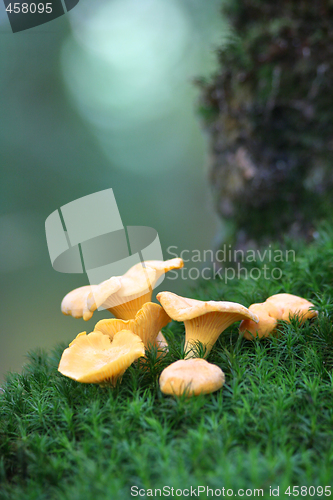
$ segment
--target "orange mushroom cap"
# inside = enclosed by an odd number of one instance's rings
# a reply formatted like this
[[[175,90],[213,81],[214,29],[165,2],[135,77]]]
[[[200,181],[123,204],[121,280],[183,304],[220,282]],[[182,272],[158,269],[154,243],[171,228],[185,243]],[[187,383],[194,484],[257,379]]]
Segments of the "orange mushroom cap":
[[[142,307],[144,303],[151,301],[152,291],[159,278],[165,273],[172,269],[177,269],[183,267],[183,260],[179,258],[163,261],[148,261],[134,265],[122,276],[115,276],[97,285],[86,286],[78,288],[68,293],[64,298],[61,305],[61,309],[64,314],[73,316],[77,318],[82,317],[85,321],[91,318],[95,310],[102,306],[107,309],[118,318],[127,319],[133,319],[138,311]]]
[[[102,304],[110,294],[112,289],[114,292],[119,290],[121,286],[120,281],[114,277],[98,285],[89,285],[77,288],[68,293],[63,299],[61,305],[61,311],[66,315],[70,315],[76,318],[83,318],[86,322],[94,315],[88,304],[88,298],[93,294],[99,297],[100,303]]]
[[[207,356],[220,334],[230,325],[239,320],[246,319],[250,319],[256,322],[258,321],[258,317],[242,305],[237,303],[221,301],[203,301],[192,299],[182,297],[170,292],[161,292],[156,296],[170,317],[175,320],[184,322],[186,332],[185,337],[185,350],[194,346],[199,341],[206,346],[206,354]]]
[[[179,360],[166,367],[161,373],[159,381],[161,391],[166,394],[180,396],[178,395],[186,394],[190,396],[214,392],[222,387],[225,381],[225,377],[223,372],[219,367],[200,358]]]
[[[272,296],[267,299],[266,302],[273,305],[282,310],[282,317],[278,318],[289,322],[289,316],[297,314],[302,323],[307,319],[313,318],[318,315],[318,311],[312,309],[310,308],[314,308],[314,304],[304,298],[290,294],[284,293],[280,293]]]
[[[250,340],[258,334],[259,338],[266,337],[276,328],[279,317],[281,315],[281,311],[272,304],[266,303],[257,303],[249,306],[249,310],[256,314],[259,318],[259,322],[257,324],[250,319],[246,319],[242,321],[240,325],[239,330],[243,335],[246,339]]]
[[[127,320],[115,319],[114,318],[101,320],[95,325],[95,331],[99,331],[108,336],[112,339],[117,332],[126,329],[130,330],[141,338],[146,348],[149,344],[153,344],[155,343],[160,330],[170,322],[170,318],[161,306],[151,302],[146,302],[137,313],[134,319]]]
[[[112,340],[101,332],[95,331],[87,335],[85,332],[80,333],[63,353],[59,364],[58,371],[64,375],[79,382],[86,383],[110,383],[115,386],[117,379],[121,377],[129,366],[137,359],[145,355],[144,345],[138,336],[127,330],[123,330],[114,335]]]
[[[290,322],[290,317],[297,315],[301,323],[301,324],[307,319],[314,317],[318,315],[318,311],[309,309],[314,307],[314,305],[306,299],[290,294],[283,293],[271,296],[263,303],[252,304],[249,309],[259,317],[259,323],[257,324],[248,319],[241,322],[239,330],[240,332],[246,339],[251,340],[258,334],[259,338],[266,337],[275,332],[277,326],[278,320],[282,320]]]
[[[119,278],[121,282],[121,289],[114,294],[109,296],[106,302],[106,307],[115,317],[127,320],[135,318],[136,314],[146,302],[151,302],[153,288],[163,274],[173,269],[177,269],[183,267],[184,263],[182,259],[178,258],[174,258],[166,261],[147,261],[137,264],[128,270],[123,276]]]
[[[153,286],[156,280],[156,272],[153,268],[147,267],[140,262],[127,271],[123,276],[117,277],[120,283],[120,287],[116,290],[110,289],[110,293],[104,298],[93,290],[87,298],[88,307],[93,313],[98,307],[102,306],[110,311],[115,317],[123,319],[133,319],[138,310],[142,307],[144,303],[149,302],[151,298]]]

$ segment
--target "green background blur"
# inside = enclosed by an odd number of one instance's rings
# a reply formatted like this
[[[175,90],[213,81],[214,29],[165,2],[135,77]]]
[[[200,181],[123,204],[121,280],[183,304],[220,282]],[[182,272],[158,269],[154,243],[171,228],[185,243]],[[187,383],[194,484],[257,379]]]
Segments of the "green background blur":
[[[220,15],[220,0],[99,0],[81,0],[70,13],[47,24],[15,34],[11,32],[4,6],[0,1],[0,157],[1,173],[0,266],[1,286],[0,381],[6,371],[21,369],[27,351],[38,347],[48,349],[60,341],[71,341],[81,330],[91,331],[96,321],[109,315],[98,312],[89,323],[61,315],[60,304],[63,296],[72,289],[88,283],[86,276],[56,273],[51,266],[45,238],[44,222],[49,214],[68,202],[105,188],[113,188],[124,225],[142,225],[154,227],[159,233],[165,258],[170,258],[166,247],[173,245],[181,249],[209,249],[222,233],[212,209],[206,172],[208,160],[207,145],[196,111],[198,91],[193,83],[194,77],[209,75],[214,71],[216,48],[226,39],[228,31]],[[162,288],[180,292],[191,283],[165,280]]]

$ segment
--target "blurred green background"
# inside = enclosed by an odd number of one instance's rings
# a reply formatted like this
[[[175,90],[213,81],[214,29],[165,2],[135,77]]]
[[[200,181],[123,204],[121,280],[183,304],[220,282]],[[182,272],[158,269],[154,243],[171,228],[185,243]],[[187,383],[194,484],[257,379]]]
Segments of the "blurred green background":
[[[70,201],[106,188],[113,188],[124,224],[152,226],[158,231],[165,258],[170,258],[165,249],[171,244],[180,249],[212,249],[216,235],[221,233],[212,205],[206,178],[207,146],[196,111],[198,91],[193,82],[194,77],[212,74],[215,67],[215,48],[221,45],[229,32],[220,15],[220,1],[216,0],[102,0],[81,0],[69,14],[42,26],[15,34],[11,32],[4,5],[0,2],[0,139],[1,171],[0,262],[2,298],[0,339],[0,381],[6,371],[21,369],[27,351],[37,347],[49,349],[59,341],[71,341],[81,330],[91,331],[96,321],[109,315],[98,312],[89,323],[63,316],[60,311],[61,300],[69,290],[88,283],[85,275],[60,274],[53,270],[49,259],[43,223],[49,214]],[[162,288],[181,292],[190,282],[165,281]]]

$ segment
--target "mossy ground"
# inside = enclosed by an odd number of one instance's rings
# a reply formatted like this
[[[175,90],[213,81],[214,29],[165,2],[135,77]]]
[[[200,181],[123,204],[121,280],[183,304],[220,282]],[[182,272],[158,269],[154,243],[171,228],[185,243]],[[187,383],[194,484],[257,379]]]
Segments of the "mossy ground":
[[[189,399],[162,396],[158,386],[158,377],[163,367],[182,356],[183,324],[171,323],[164,332],[170,343],[170,353],[158,361],[153,350],[148,355],[148,369],[137,363],[126,372],[122,382],[114,389],[76,383],[56,372],[63,345],[50,354],[32,352],[22,374],[10,374],[0,394],[0,499],[55,499],[74,500],[131,499],[130,487],[135,485],[149,490],[166,486],[182,489],[203,485],[215,489],[232,488],[236,495],[238,489],[263,488],[265,498],[269,498],[269,487],[280,487],[280,498],[291,498],[283,493],[289,485],[329,487],[333,482],[333,232],[323,230],[318,240],[306,248],[300,243],[296,249],[296,262],[280,262],[283,275],[280,280],[234,280],[225,285],[223,281],[216,279],[203,283],[191,293],[194,298],[238,301],[247,306],[282,291],[300,295],[313,301],[320,313],[318,318],[301,325],[295,318],[291,324],[280,323],[280,337],[252,342],[239,338],[236,324],[223,333],[207,359],[223,368],[226,376],[224,389],[212,394]],[[199,498],[211,498],[212,494],[201,493]]]

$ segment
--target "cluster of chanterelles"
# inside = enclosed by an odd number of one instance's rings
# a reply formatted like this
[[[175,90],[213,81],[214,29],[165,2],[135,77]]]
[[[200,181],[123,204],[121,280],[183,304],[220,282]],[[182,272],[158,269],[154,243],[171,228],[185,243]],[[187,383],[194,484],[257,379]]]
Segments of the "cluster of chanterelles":
[[[167,343],[160,330],[172,320],[185,322],[185,359],[174,362],[162,371],[160,378],[160,386],[163,393],[180,395],[185,392],[190,395],[212,392],[222,387],[225,379],[223,372],[219,367],[197,357],[196,348],[199,342],[205,349],[204,357],[207,356],[221,333],[234,322],[241,320],[240,331],[246,338],[252,339],[256,336],[267,336],[275,330],[279,319],[289,321],[291,314],[299,314],[302,321],[318,313],[309,309],[314,306],[304,299],[287,294],[280,294],[270,297],[264,304],[254,304],[248,309],[237,303],[221,301],[202,301],[182,297],[170,292],[161,292],[156,296],[162,306],[151,302],[153,287],[163,272],[183,267],[183,260],[178,258],[166,261],[149,261],[135,265],[122,276],[113,277],[97,285],[87,286],[75,289],[64,297],[61,308],[63,313],[88,320],[96,309],[102,306],[112,312],[115,318],[100,320],[89,335],[84,332],[80,333],[63,353],[58,369],[64,375],[83,383],[109,383],[113,386],[132,363],[140,357],[145,357],[145,348],[154,345],[160,350],[167,349]]]

